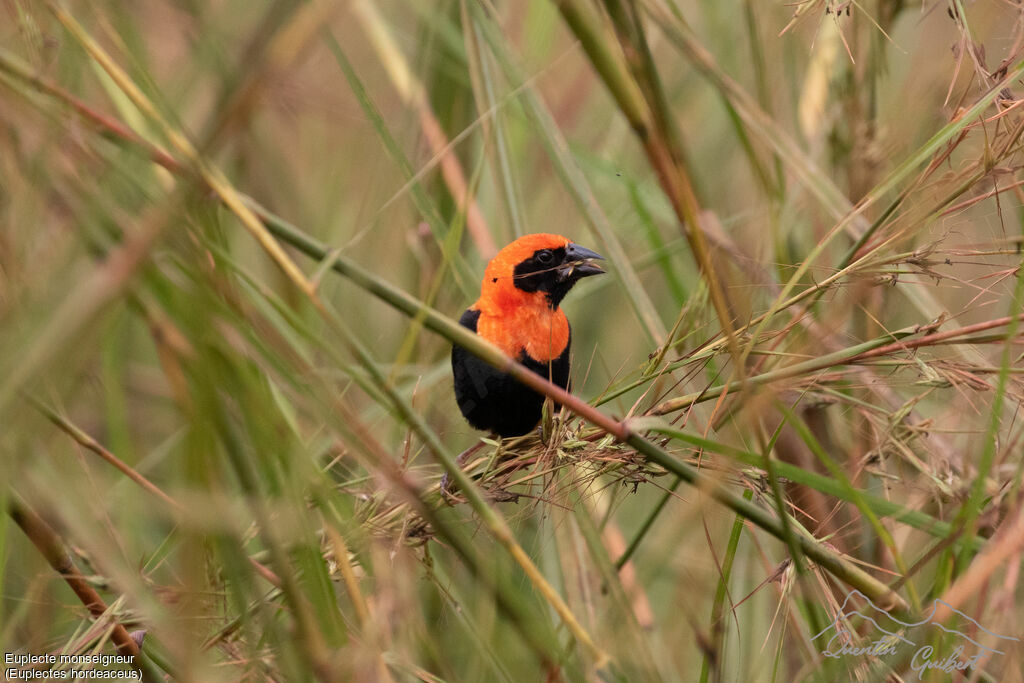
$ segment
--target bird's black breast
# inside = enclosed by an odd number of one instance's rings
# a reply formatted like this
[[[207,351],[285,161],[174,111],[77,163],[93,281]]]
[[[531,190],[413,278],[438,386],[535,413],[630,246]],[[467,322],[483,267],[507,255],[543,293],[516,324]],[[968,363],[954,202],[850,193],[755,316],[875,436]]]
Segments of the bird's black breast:
[[[461,412],[473,427],[494,432],[503,437],[517,436],[527,433],[537,425],[541,418],[544,397],[503,372],[486,363],[456,344],[452,350],[452,360],[455,394]],[[536,361],[523,352],[517,360],[533,371],[563,388],[568,388],[570,363],[569,356],[571,343],[567,342],[566,346],[559,357],[549,362]],[[461,317],[459,323],[475,333],[480,311],[469,309]]]

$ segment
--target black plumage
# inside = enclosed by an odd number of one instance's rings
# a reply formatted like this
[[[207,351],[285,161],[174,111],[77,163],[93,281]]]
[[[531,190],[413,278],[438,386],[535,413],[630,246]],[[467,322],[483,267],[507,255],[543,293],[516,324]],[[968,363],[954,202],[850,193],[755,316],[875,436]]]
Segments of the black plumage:
[[[541,419],[544,397],[513,378],[474,356],[458,345],[452,348],[452,364],[456,400],[462,413],[470,424],[477,429],[493,432],[503,437],[524,435],[535,427]],[[543,376],[564,389],[568,389],[571,340],[560,355],[552,361],[541,363],[522,353],[517,360],[531,370]],[[470,308],[461,317],[459,323],[475,333],[480,312]]]
[[[460,324],[501,349],[530,370],[564,389],[569,388],[571,329],[559,304],[579,279],[605,272],[594,262],[602,259],[600,255],[559,235],[540,233],[523,236],[506,246],[488,263],[482,280],[480,298],[460,317]],[[451,355],[455,394],[461,412],[473,427],[503,437],[521,436],[529,432],[541,421],[544,396],[476,357],[456,344]]]

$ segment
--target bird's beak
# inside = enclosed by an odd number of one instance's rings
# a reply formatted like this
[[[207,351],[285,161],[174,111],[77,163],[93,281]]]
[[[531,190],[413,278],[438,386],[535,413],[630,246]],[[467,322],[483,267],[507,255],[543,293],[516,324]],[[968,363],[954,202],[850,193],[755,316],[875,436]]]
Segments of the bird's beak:
[[[593,275],[601,274],[605,272],[601,267],[592,262],[596,260],[604,260],[600,254],[574,243],[569,243],[566,248],[566,253],[563,264],[557,269],[562,280],[570,279],[574,280]]]

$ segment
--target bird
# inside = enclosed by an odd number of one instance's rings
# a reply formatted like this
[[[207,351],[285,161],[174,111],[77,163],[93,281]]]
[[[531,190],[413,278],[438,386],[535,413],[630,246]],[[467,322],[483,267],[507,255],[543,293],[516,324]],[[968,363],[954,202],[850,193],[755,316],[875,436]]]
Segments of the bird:
[[[520,237],[500,250],[486,266],[479,299],[464,312],[459,321],[461,325],[497,346],[512,358],[564,389],[569,388],[571,331],[568,319],[559,306],[563,299],[579,279],[605,273],[594,261],[605,259],[600,255],[557,234],[537,233]],[[451,354],[455,396],[461,412],[472,427],[504,438],[528,434],[541,421],[544,396],[455,344]]]

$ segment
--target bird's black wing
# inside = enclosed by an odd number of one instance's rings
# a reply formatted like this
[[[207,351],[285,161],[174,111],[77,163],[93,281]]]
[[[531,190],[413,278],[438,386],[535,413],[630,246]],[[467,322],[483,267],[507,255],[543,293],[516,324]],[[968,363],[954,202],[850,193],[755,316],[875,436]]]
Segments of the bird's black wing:
[[[494,432],[504,437],[522,435],[534,428],[540,420],[544,397],[511,377],[476,357],[458,345],[454,345],[452,351],[452,364],[456,399],[462,413],[470,424],[478,429]],[[568,386],[570,363],[569,358],[571,343],[567,343],[561,355],[550,363],[537,361],[523,353],[518,360],[531,370],[564,388]],[[469,308],[460,318],[460,324],[475,333],[480,312]]]

